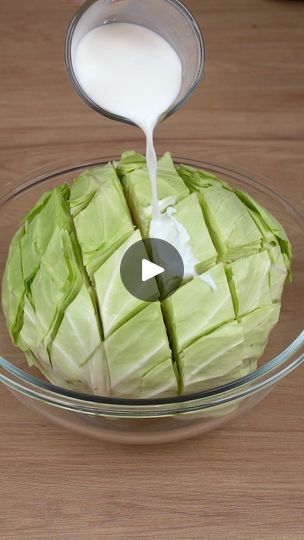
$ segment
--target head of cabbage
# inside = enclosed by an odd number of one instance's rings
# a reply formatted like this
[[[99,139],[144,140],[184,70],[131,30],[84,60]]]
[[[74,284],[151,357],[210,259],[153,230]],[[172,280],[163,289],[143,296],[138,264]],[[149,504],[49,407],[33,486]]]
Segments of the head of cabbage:
[[[174,217],[187,231],[190,245],[196,261],[196,273],[167,299],[150,303],[134,297],[125,289],[120,276],[120,263],[125,252],[133,243],[148,236],[152,216],[151,205],[151,190],[144,156],[133,152],[125,152],[118,163],[92,168],[81,174],[70,186],[63,184],[44,194],[24,219],[10,246],[2,288],[2,304],[13,343],[23,351],[30,366],[36,366],[53,384],[81,392],[118,397],[148,398],[190,393],[221,385],[245,375],[255,369],[267,343],[269,334],[279,318],[281,297],[286,276],[290,277],[291,247],[284,229],[276,219],[245,192],[232,190],[230,186],[214,175],[185,165],[174,166],[170,154],[165,154],[158,162],[158,196],[162,212],[174,207]]]

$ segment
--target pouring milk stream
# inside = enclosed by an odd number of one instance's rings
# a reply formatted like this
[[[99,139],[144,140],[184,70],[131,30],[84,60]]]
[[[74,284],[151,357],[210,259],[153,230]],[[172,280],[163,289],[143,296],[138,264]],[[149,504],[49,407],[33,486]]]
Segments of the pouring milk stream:
[[[175,50],[165,39],[155,32],[145,27],[128,23],[111,23],[91,29],[79,42],[73,60],[76,76],[85,93],[100,107],[110,112],[126,118],[142,129],[146,137],[146,161],[151,183],[152,205],[152,219],[150,229],[150,236],[168,241],[180,252],[184,263],[184,277],[197,276],[195,268],[197,262],[193,255],[188,232],[174,217],[174,208],[168,208],[165,213],[161,214],[157,193],[157,160],[153,142],[154,130],[163,113],[167,111],[177,97],[181,88],[183,71],[181,61]]]
[[[151,181],[153,218],[159,218],[160,214],[157,196],[156,175],[157,161],[153,143],[153,131],[162,113],[167,110],[178,95],[181,87],[182,77],[182,67],[181,62],[176,52],[166,40],[153,31],[138,25],[126,23],[113,23],[95,28],[83,37],[76,50],[74,61],[74,65],[77,77],[81,85],[89,97],[102,108],[130,120],[144,131],[146,137],[147,155],[147,165]]]

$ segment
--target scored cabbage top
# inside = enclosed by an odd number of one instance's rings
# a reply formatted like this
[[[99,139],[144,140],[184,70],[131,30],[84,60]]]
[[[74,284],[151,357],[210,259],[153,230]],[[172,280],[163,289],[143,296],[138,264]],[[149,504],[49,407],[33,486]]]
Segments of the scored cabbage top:
[[[125,152],[119,162],[89,169],[76,178],[71,186],[61,185],[44,194],[23,220],[11,243],[3,283],[2,302],[12,342],[23,350],[30,366],[36,366],[54,384],[82,392],[121,397],[161,397],[193,392],[220,385],[245,375],[254,370],[265,348],[269,334],[279,318],[281,297],[286,276],[290,275],[291,247],[285,232],[277,220],[246,193],[235,191],[215,175],[184,165],[174,166],[170,154],[165,154],[158,162],[158,193],[161,210],[174,206],[174,216],[187,230],[196,264],[196,276],[186,279],[178,290],[163,301],[150,303],[136,298],[125,289],[120,276],[120,263],[125,252],[131,245],[148,236],[151,219],[151,189],[144,156],[133,152]]]

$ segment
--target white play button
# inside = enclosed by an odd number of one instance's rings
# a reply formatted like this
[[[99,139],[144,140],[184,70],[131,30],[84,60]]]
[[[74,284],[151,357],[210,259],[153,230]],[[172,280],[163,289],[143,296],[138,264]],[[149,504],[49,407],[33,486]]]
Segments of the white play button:
[[[146,259],[142,259],[142,281],[144,282],[164,272],[164,268],[158,265],[153,263]]]
[[[152,238],[138,241],[128,248],[121,259],[120,268],[120,273],[123,284],[129,293],[140,300],[146,302],[150,302],[162,300],[174,293],[183,282],[184,271],[183,260],[176,248],[169,243],[160,239]]]

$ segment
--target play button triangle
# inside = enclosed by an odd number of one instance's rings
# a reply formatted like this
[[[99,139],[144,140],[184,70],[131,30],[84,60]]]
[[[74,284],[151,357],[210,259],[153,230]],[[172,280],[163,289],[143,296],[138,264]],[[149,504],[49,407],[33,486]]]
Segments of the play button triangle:
[[[153,263],[150,261],[146,259],[142,259],[142,281],[144,282],[164,272],[164,268],[158,265]]]
[[[174,246],[164,240],[153,238],[137,241],[129,246],[122,257],[120,264],[120,274],[122,282],[128,292],[136,298],[145,302],[150,302],[163,300],[175,292],[182,283],[184,275],[184,268],[183,261],[181,256]]]

